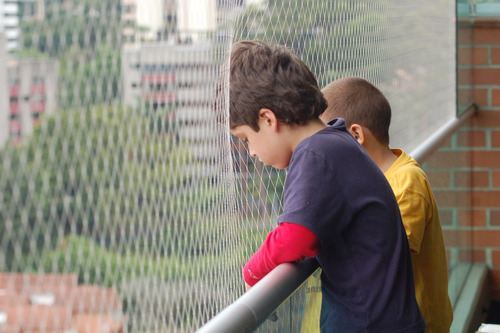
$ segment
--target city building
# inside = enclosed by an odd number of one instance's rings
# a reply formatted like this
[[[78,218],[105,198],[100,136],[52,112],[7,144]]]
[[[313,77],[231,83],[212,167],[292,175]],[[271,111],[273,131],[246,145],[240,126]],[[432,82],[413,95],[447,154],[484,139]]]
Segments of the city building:
[[[17,0],[0,0],[0,31],[4,32],[6,38],[6,42],[7,50],[11,51],[15,50],[19,48],[19,39],[20,35],[19,18],[18,16],[19,12],[19,5]]]
[[[142,0],[122,0],[122,8],[123,10],[121,19],[124,27],[122,33],[124,40],[123,47],[132,47],[136,44],[142,42],[149,42],[157,40],[162,33],[165,26],[165,9],[173,10],[172,1],[160,0],[150,0],[146,1]],[[169,14],[172,18],[172,13]]]
[[[168,41],[173,44],[186,43],[190,43],[196,41],[207,40],[216,30],[216,22],[218,10],[225,6],[220,1],[210,0],[151,0],[147,1],[129,0],[122,0],[122,5],[123,11],[122,16],[123,28],[122,32],[125,48],[132,47],[142,42],[163,41]]]
[[[58,60],[46,58],[34,59],[18,59],[14,57],[10,57],[7,62],[7,90],[9,105],[8,109],[9,117],[9,126],[8,133],[12,144],[17,144],[32,133],[34,125],[39,124],[41,114],[53,114],[57,108]]]
[[[9,106],[9,102],[7,84],[7,69],[6,65],[7,61],[6,38],[3,32],[0,29],[0,149],[4,146],[7,141],[9,137],[9,121],[10,117]]]
[[[45,0],[18,0],[19,8],[22,13],[21,20],[25,21],[26,20],[35,20],[42,21],[45,17]]]
[[[123,313],[123,303],[116,289],[78,283],[78,276],[74,274],[34,274],[12,273],[0,273],[0,332],[7,333],[30,333],[41,332],[64,333],[120,333],[125,332],[125,317]]]
[[[179,35],[179,40],[183,43],[188,43],[193,41],[204,40],[216,31],[216,4],[214,0],[184,0],[178,2],[177,21],[177,28]]]
[[[195,157],[201,161],[208,161],[217,157],[216,147],[210,144],[210,138],[214,135],[211,121],[214,116],[211,107],[215,91],[216,67],[211,56],[214,51],[215,44],[210,42],[172,45],[166,42],[144,44],[133,49],[124,49],[122,55],[123,101],[124,105],[139,110],[144,110],[148,112],[163,112],[166,123],[176,126],[175,136],[190,143]]]

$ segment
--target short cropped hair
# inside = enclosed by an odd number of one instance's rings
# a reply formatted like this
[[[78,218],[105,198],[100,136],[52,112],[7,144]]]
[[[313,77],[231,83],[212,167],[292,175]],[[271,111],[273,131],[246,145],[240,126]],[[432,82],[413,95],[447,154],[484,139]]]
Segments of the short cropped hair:
[[[391,108],[388,101],[381,91],[365,79],[358,77],[348,77],[341,79],[335,80],[322,89],[324,95],[328,102],[328,107],[325,111],[322,117],[323,120],[331,121],[335,118],[344,118],[347,128],[356,123],[369,129],[377,140],[382,144],[389,144],[389,128],[391,120]]]
[[[311,119],[317,118],[327,108],[327,103],[320,90],[314,75],[304,62],[296,55],[284,46],[278,45],[270,45],[258,40],[246,40],[235,43],[231,52],[230,65],[230,94],[229,98],[230,110],[230,128],[243,125],[249,125],[254,131],[259,131],[258,122],[259,110],[263,108],[271,109],[279,121],[286,124],[303,124]]]

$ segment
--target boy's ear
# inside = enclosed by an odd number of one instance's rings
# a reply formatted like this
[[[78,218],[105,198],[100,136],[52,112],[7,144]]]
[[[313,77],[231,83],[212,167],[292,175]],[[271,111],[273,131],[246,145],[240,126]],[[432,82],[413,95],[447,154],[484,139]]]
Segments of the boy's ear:
[[[362,145],[365,143],[366,138],[366,134],[363,127],[361,125],[357,124],[352,124],[349,128],[350,133],[354,136],[357,141]]]
[[[263,128],[263,126],[269,126],[274,130],[276,131],[279,127],[279,122],[276,116],[272,110],[265,108],[263,108],[259,110],[259,128]]]

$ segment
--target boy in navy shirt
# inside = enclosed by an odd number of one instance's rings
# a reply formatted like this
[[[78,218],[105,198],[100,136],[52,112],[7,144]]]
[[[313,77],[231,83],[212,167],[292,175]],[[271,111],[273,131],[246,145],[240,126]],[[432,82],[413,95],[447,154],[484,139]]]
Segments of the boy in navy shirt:
[[[279,169],[288,168],[284,196],[284,212],[278,219],[278,226],[270,233],[261,247],[244,266],[243,274],[246,283],[250,288],[278,265],[285,262],[297,262],[309,257],[316,257],[322,269],[322,292],[323,296],[320,325],[322,332],[423,332],[425,324],[416,302],[410,253],[397,202],[390,186],[383,174],[366,152],[347,131],[343,119],[335,119],[327,127],[319,118],[327,104],[311,71],[297,56],[283,46],[266,44],[260,41],[240,41],[233,46],[230,67],[230,129],[232,134],[247,142],[251,156],[259,158],[263,163]]]

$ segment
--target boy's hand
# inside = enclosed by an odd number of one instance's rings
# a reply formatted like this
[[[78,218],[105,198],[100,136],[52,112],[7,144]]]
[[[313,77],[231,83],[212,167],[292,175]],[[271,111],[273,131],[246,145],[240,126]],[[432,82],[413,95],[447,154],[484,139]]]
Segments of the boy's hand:
[[[245,285],[246,291],[247,291],[251,289],[251,286],[247,283],[245,281]]]

